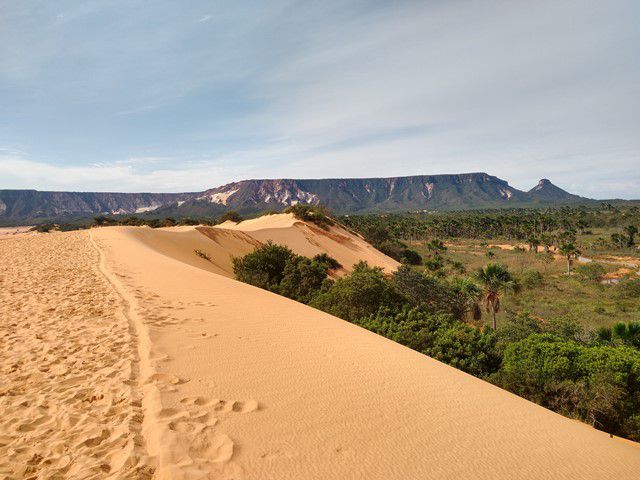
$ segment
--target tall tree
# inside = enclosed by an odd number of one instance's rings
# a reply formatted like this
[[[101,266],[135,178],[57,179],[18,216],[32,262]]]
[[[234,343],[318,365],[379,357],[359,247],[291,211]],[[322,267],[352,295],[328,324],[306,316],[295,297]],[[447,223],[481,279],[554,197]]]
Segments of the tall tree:
[[[635,244],[635,236],[638,232],[638,228],[634,225],[628,225],[625,229],[626,232],[628,236],[627,246],[632,248]]]
[[[572,259],[580,255],[580,251],[577,248],[573,243],[565,243],[560,246],[559,250],[560,254],[566,257],[567,265],[567,274],[571,276],[571,267]]]
[[[490,263],[479,269],[476,276],[483,288],[483,293],[482,297],[487,312],[491,313],[493,320],[492,324],[494,329],[496,329],[496,316],[500,309],[501,305],[500,298],[501,294],[510,291],[517,291],[518,284],[506,267],[500,264]]]

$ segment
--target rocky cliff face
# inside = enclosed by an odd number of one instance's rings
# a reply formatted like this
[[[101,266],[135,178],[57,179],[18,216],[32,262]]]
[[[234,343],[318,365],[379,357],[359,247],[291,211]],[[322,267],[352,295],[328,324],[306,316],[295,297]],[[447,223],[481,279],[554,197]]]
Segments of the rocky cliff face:
[[[435,209],[473,208],[495,206],[527,200],[527,194],[511,187],[506,181],[483,173],[468,174],[356,179],[330,179],[308,180],[281,179],[277,180],[250,180],[233,183],[204,192],[187,201],[179,207],[183,210],[203,211],[206,204],[212,210],[232,209],[246,212],[278,209],[298,203],[322,204],[337,212],[390,212]]]
[[[52,219],[61,219],[102,214],[130,214],[148,212],[167,204],[191,197],[192,194],[117,193],[87,192],[48,192],[32,190],[0,190],[0,220],[13,220],[38,221]]]
[[[213,216],[229,210],[236,210],[242,213],[254,213],[269,210],[280,210],[296,203],[321,204],[338,213],[395,212],[536,206],[572,203],[589,200],[566,192],[544,178],[529,193],[513,188],[505,180],[483,173],[470,173],[451,175],[429,175],[400,177],[353,179],[314,179],[310,180],[280,179],[239,181],[197,193],[162,194],[142,193],[105,193],[43,192],[32,190],[0,190],[0,222],[23,220],[32,221],[78,217],[88,217],[99,214],[141,214],[148,213],[159,216]]]

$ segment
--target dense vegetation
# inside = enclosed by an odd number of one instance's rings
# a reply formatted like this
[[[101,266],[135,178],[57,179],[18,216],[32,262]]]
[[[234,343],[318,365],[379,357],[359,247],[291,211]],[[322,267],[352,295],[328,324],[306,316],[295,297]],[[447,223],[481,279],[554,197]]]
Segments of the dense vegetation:
[[[640,324],[633,322],[616,324],[609,328],[591,329],[568,317],[542,319],[526,312],[509,312],[501,324],[488,325],[481,317],[484,310],[492,321],[506,295],[517,296],[519,291],[535,288],[545,280],[540,272],[517,275],[503,265],[489,261],[468,275],[454,274],[450,264],[447,274],[424,267],[401,266],[391,277],[363,262],[354,265],[351,273],[334,281],[328,274],[338,265],[326,255],[310,259],[296,255],[286,247],[269,243],[244,257],[234,259],[234,271],[238,279],[305,303],[340,317],[469,373],[489,381],[562,414],[585,421],[602,430],[640,441]],[[624,298],[640,293],[640,278],[614,286],[617,294]],[[442,243],[435,241],[427,251],[443,256],[446,249]],[[593,282],[589,266],[576,281]]]
[[[597,207],[576,206],[542,210],[525,209],[407,214],[372,215],[357,215],[340,217],[340,221],[375,242],[381,234],[388,238],[403,239],[407,241],[426,241],[432,238],[461,238],[518,240],[529,244],[531,248],[546,247],[563,242],[567,233],[589,235],[593,229],[610,229],[617,230],[606,237],[588,238],[594,246],[622,248],[634,245],[640,220],[640,208],[636,206],[618,206],[604,203]]]

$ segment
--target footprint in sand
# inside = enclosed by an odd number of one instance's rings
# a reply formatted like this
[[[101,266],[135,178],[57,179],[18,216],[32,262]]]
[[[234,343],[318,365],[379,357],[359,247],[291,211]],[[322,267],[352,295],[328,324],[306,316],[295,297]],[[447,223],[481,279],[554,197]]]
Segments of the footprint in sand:
[[[234,443],[227,435],[217,432],[210,428],[206,429],[194,437],[189,449],[189,454],[192,458],[199,459],[205,459],[217,463],[221,463],[229,461],[233,455]]]
[[[232,407],[232,411],[240,413],[247,413],[259,410],[259,403],[255,400],[251,399],[244,401],[237,401],[233,402]]]
[[[180,378],[174,375],[170,374],[159,373],[155,373],[148,378],[146,382],[147,384],[152,383],[160,384],[177,385],[183,384],[189,382],[189,379],[185,378]]]

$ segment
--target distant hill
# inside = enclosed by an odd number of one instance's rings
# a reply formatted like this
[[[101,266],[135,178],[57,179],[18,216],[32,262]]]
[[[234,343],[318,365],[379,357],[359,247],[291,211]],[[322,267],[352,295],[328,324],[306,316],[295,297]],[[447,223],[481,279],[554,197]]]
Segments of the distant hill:
[[[551,201],[549,202],[559,201],[563,202],[568,201],[575,201],[577,202],[587,200],[586,198],[571,194],[564,190],[552,184],[550,180],[546,179],[541,179],[537,185],[527,192],[531,197],[539,201]]]
[[[180,204],[162,208],[165,212],[178,215],[188,212],[194,215],[200,215],[210,212],[222,212],[230,209],[246,213],[258,212],[271,209],[278,210],[295,203],[321,204],[338,213],[391,212],[431,210],[448,210],[532,206],[547,204],[566,204],[589,200],[563,191],[545,179],[543,189],[525,192],[510,186],[505,180],[483,173],[469,173],[467,174],[416,176],[380,178],[299,180],[294,179],[254,180],[239,181],[205,191]]]
[[[142,213],[156,209],[164,205],[190,198],[192,194],[138,193],[68,192],[54,192],[30,190],[0,190],[0,222],[5,223],[9,221],[22,221],[37,222],[51,220],[71,218],[88,217],[99,214],[117,215],[122,214]]]
[[[322,204],[337,213],[398,212],[432,210],[453,210],[489,208],[550,206],[593,201],[568,193],[544,178],[531,191],[525,192],[510,186],[507,181],[485,173],[353,179],[271,179],[239,181],[197,193],[174,193],[170,194],[138,193],[52,192],[30,190],[0,190],[0,224],[4,224],[85,218],[100,214],[117,215],[144,214],[158,216],[214,216],[230,209],[247,214],[270,210],[279,210],[297,203]]]

